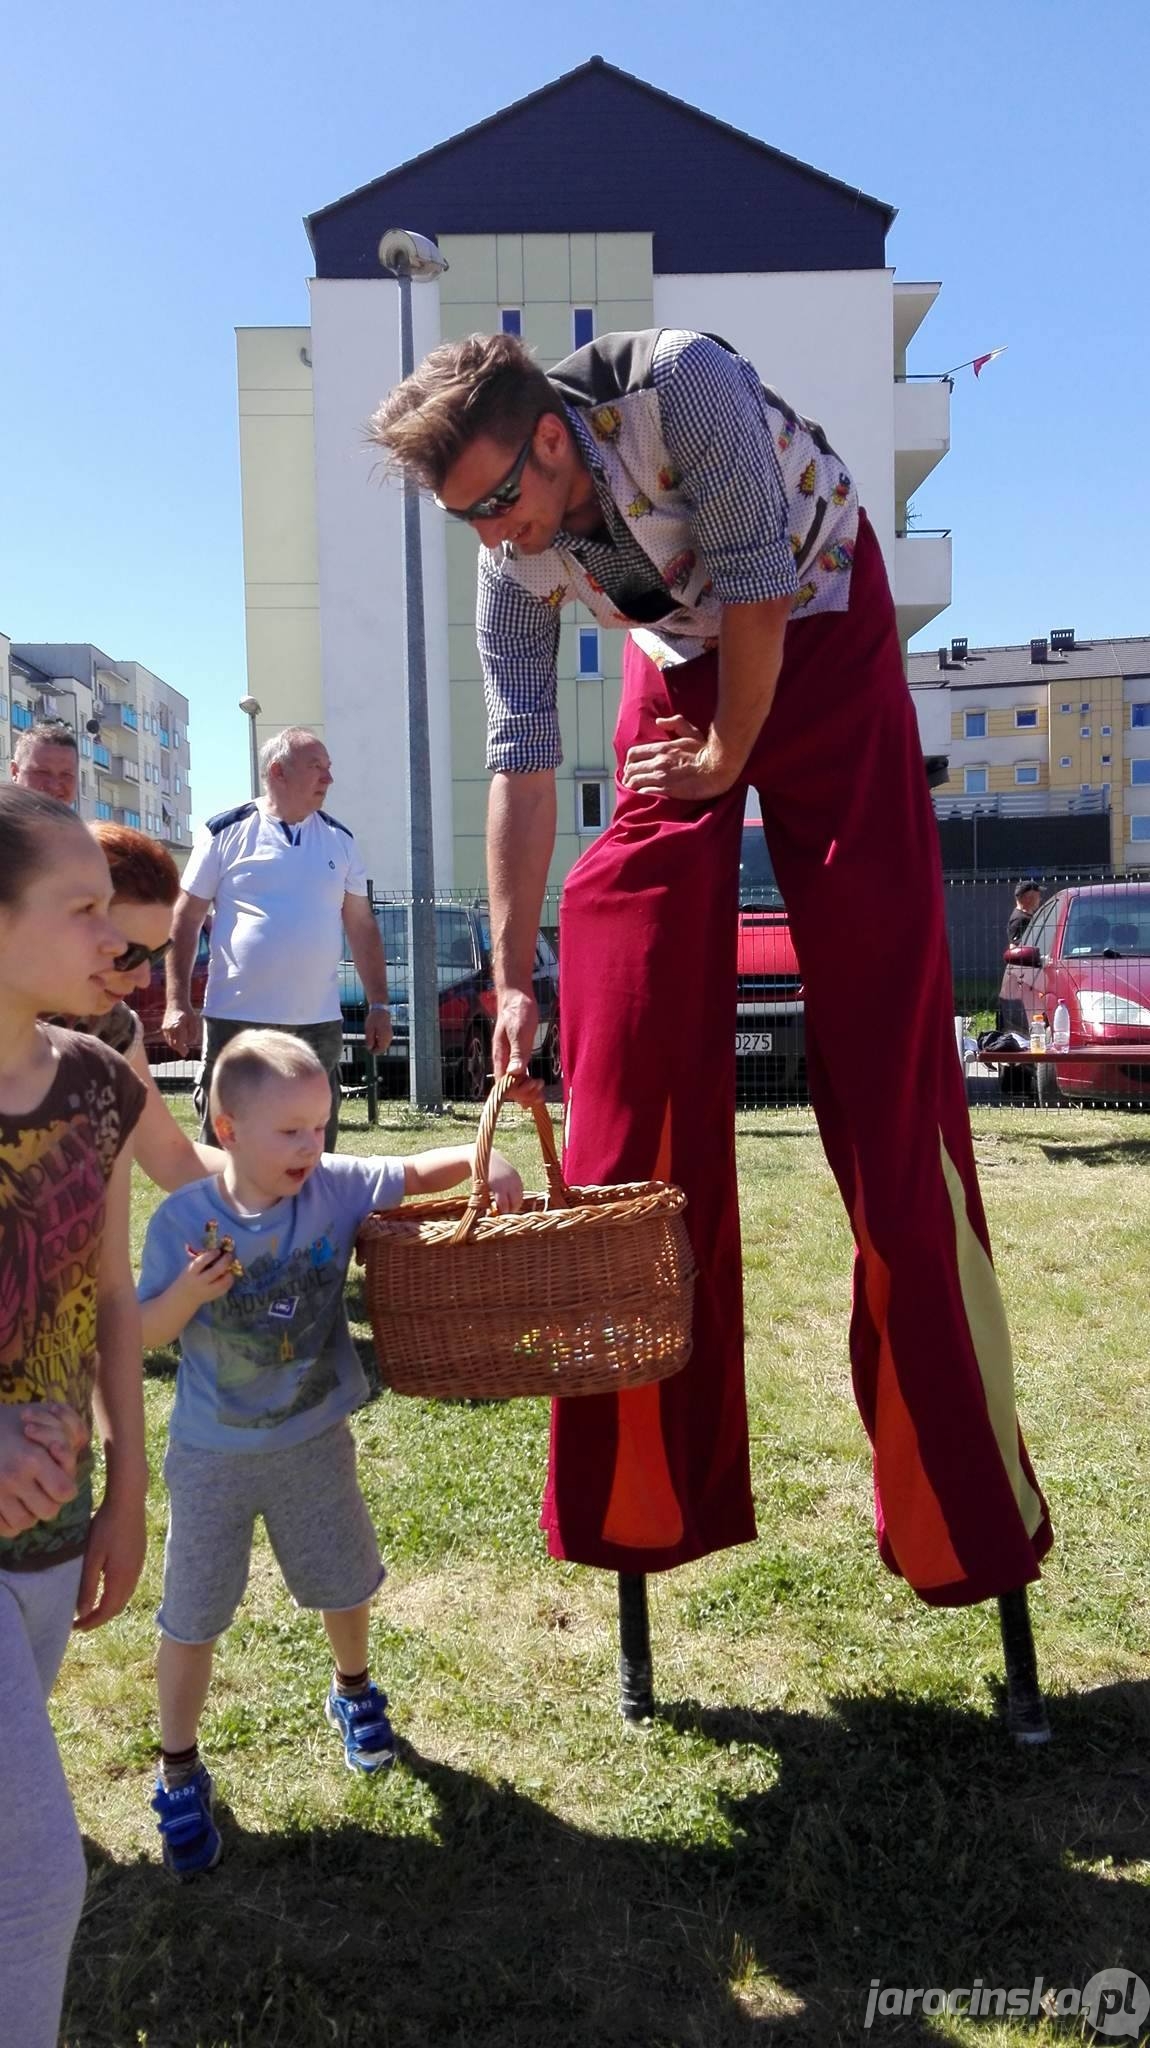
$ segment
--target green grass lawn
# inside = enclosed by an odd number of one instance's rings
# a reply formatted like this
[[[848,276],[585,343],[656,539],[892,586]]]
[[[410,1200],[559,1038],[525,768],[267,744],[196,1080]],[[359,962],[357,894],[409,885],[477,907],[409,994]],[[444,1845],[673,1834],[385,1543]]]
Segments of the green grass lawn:
[[[390,1694],[404,1755],[385,1783],[356,1780],[321,1715],[329,1668],[319,1621],[294,1611],[265,1546],[257,1551],[246,1605],[221,1650],[202,1742],[224,1804],[225,1863],[210,1878],[179,1888],[162,1871],[149,1801],[157,1749],[151,1673],[165,1515],[160,1470],[175,1359],[148,1360],[147,1399],[153,1461],[150,1561],[129,1615],[71,1648],[53,1708],[93,1873],[69,1984],[64,2041],[81,2048],[718,2048],[746,2043],[812,2048],[860,2042],[1050,2043],[1082,2038],[1077,2020],[877,2019],[871,2035],[862,2026],[871,1979],[898,1986],[1073,1986],[1119,1961],[1150,1977],[1150,1670],[1145,1481],[1150,1434],[1145,1298],[1150,1129],[1111,1113],[976,1111],[977,1153],[1016,1341],[1020,1409],[1058,1540],[1032,1605],[1056,1742],[1044,1752],[1015,1753],[996,1719],[1000,1657],[995,1610],[929,1611],[877,1564],[871,1526],[869,1457],[850,1393],[846,1356],[850,1237],[807,1110],[740,1115],[751,1417],[760,1542],[651,1582],[658,1718],[643,1730],[617,1719],[614,1579],[547,1561],[536,1521],[548,1426],[543,1402],[458,1406],[379,1397],[356,1418],[362,1476],[391,1570],[374,1623],[374,1668]],[[376,1133],[353,1104],[345,1148],[406,1151],[471,1135],[465,1117],[423,1125],[392,1104]],[[498,1140],[537,1180],[529,1120]],[[156,1192],[140,1182],[134,1223],[141,1235]]]

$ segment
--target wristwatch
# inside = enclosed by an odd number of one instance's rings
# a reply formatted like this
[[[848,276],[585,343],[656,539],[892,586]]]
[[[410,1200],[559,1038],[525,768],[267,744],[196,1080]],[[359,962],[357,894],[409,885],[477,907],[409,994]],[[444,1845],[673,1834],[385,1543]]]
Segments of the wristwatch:
[[[373,1002],[368,1005],[368,1010],[390,1014],[390,1006],[385,1003]]]

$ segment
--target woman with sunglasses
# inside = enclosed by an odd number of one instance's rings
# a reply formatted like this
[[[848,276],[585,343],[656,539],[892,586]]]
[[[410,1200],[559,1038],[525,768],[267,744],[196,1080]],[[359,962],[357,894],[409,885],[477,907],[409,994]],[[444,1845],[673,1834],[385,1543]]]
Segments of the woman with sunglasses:
[[[133,1137],[133,1153],[146,1174],[168,1193],[223,1166],[223,1155],[210,1146],[195,1145],[174,1119],[153,1078],[145,1050],[140,1018],[126,1000],[134,991],[148,988],[154,966],[161,964],[171,946],[172,913],[180,890],[180,874],[165,846],[138,830],[102,821],[90,827],[107,860],[113,887],[112,917],[127,945],[98,978],[108,997],[105,1009],[80,1017],[52,1020],[93,1035],[124,1057],[146,1087],[147,1098]]]

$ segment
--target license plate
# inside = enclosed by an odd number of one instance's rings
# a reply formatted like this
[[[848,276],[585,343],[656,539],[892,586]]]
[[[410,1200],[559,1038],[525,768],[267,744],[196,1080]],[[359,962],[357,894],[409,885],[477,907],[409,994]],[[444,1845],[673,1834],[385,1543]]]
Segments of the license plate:
[[[767,1032],[736,1032],[736,1056],[770,1053],[772,1049],[772,1034]]]

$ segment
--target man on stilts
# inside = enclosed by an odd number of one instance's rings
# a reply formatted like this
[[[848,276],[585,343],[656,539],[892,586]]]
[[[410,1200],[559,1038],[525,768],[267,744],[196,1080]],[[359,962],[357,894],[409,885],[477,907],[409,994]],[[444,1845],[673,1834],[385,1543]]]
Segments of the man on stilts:
[[[489,722],[488,867],[499,1012],[494,1065],[527,1064],[536,1031],[531,963],[554,838],[559,609],[577,599],[604,625],[629,628],[616,742],[617,800],[613,820],[567,877],[561,912],[561,999],[569,1177],[582,1184],[663,1176],[684,1186],[698,1267],[693,1357],[681,1375],[653,1387],[555,1405],[543,1523],[553,1555],[618,1571],[641,1649],[641,1577],[754,1537],[744,1394],[741,1262],[734,1149],[737,886],[744,798],[753,785],[803,973],[810,1096],[857,1243],[850,1349],[855,1395],[873,1448],[877,1531],[882,1559],[932,1605],[1001,1598],[1014,1732],[1033,1740],[1045,1733],[1024,1601],[1052,1533],[1016,1421],[1010,1348],[974,1165],[963,1078],[955,1052],[937,834],[884,564],[849,473],[819,427],[801,418],[718,337],[656,330],[600,337],[545,375],[514,336],[477,337],[439,347],[379,410],[374,435],[481,538],[478,622]]]

